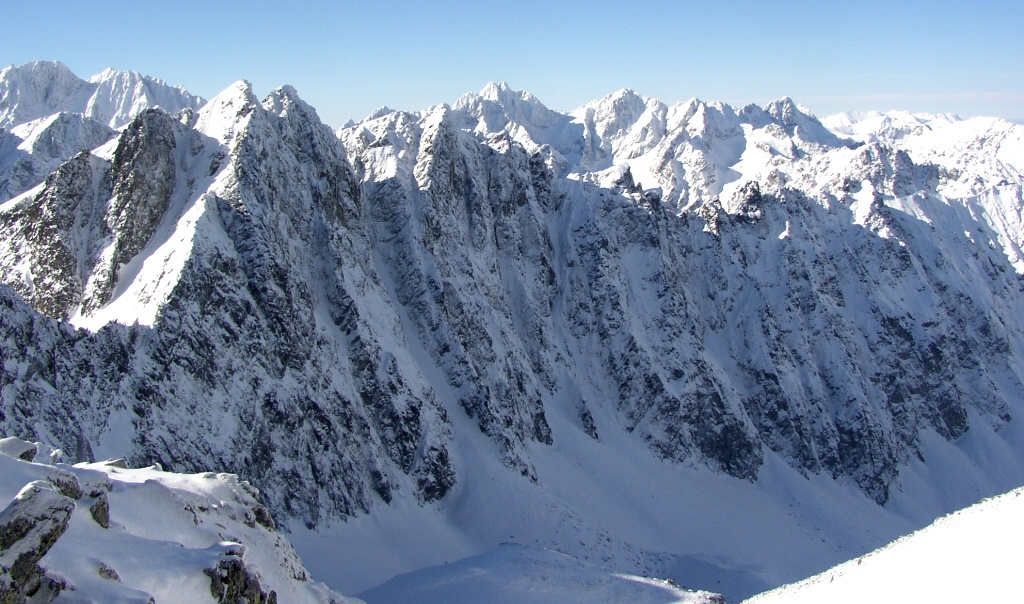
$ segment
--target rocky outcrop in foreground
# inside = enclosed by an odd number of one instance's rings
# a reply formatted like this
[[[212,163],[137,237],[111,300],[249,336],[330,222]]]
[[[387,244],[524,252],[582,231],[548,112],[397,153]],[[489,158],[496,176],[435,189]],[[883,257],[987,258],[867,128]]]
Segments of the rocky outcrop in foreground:
[[[177,475],[154,468],[128,470],[122,460],[68,466],[57,462],[61,452],[14,438],[0,439],[0,498],[7,500],[16,493],[0,515],[0,603],[49,602],[70,591],[77,602],[139,602],[174,601],[263,604],[279,602],[347,602],[345,598],[312,581],[288,542],[276,532],[268,511],[258,503],[259,492],[229,474]]]

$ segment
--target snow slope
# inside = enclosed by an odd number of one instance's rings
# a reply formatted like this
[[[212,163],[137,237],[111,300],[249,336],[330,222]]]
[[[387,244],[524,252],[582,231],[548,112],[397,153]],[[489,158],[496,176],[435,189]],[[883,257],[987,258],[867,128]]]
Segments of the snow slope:
[[[1020,576],[1018,551],[1024,536],[1024,490],[1019,489],[987,500],[938,520],[929,526],[889,545],[800,582],[782,587],[746,600],[751,604],[784,603],[788,604],[829,602],[834,604],[886,601],[895,602],[947,602],[1012,601],[1024,588],[1024,579]]]
[[[639,604],[712,604],[724,602],[721,597],[711,593],[686,591],[666,581],[609,572],[599,566],[583,563],[564,554],[546,550],[507,544],[483,554],[446,565],[423,569],[397,577],[380,586],[358,595],[370,604],[380,603],[407,604],[431,602],[486,602],[494,604],[589,603],[604,603],[629,602]]]

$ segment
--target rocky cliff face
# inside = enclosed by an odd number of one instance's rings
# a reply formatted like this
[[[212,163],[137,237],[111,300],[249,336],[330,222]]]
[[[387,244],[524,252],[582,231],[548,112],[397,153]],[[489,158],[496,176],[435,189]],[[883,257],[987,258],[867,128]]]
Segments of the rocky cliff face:
[[[191,467],[207,456],[239,463],[279,484],[279,509],[314,522],[367,510],[372,496],[390,500],[395,467],[426,500],[442,497],[455,476],[445,457],[443,412],[419,384],[414,391],[397,373],[395,360],[375,346],[379,335],[366,330],[346,281],[357,278],[364,288],[382,288],[360,272],[368,260],[353,253],[361,234],[344,229],[345,222],[356,225],[359,195],[336,138],[291,91],[280,91],[261,105],[244,84],[215,99],[193,130],[158,111],[143,113],[124,131],[109,160],[86,154],[66,163],[36,197],[27,197],[9,213],[10,243],[37,236],[41,246],[15,244],[7,251],[23,271],[13,281],[26,298],[55,318],[77,317],[84,322],[100,307],[147,324],[72,335],[84,348],[111,347],[120,360],[104,376],[92,375],[93,367],[55,371],[56,391],[37,397],[37,412],[60,403],[69,387],[81,412],[102,417],[87,441],[127,440],[139,459],[161,459],[174,467]],[[95,353],[55,350],[58,361],[75,366]],[[127,413],[129,434],[111,434],[108,420]],[[203,416],[203,445],[190,452],[196,431],[191,422]],[[152,266],[138,255],[146,252],[164,260]],[[27,418],[17,429],[36,435]],[[231,130],[216,130],[226,113]]]
[[[438,108],[419,118],[394,112],[340,133],[371,191],[373,206],[424,196],[419,223],[383,250],[409,249],[390,269],[401,284],[438,282],[435,300],[454,290],[460,312],[445,312],[420,301],[414,316],[456,316],[461,325],[431,324],[425,345],[439,363],[463,350],[475,350],[466,364],[512,357],[526,374],[524,400],[490,406],[536,417],[536,431],[518,431],[545,443],[542,409],[530,410],[531,399],[569,401],[578,410],[581,427],[595,434],[592,406],[614,404],[623,428],[648,441],[657,454],[678,460],[694,457],[737,477],[754,478],[766,449],[781,453],[803,470],[851,477],[881,504],[902,463],[917,453],[917,432],[928,428],[954,439],[968,430],[968,408],[978,409],[997,426],[1009,420],[1013,393],[997,385],[994,374],[1018,382],[1008,355],[1016,321],[996,309],[1004,299],[1018,297],[1018,281],[996,236],[984,223],[966,224],[957,204],[941,196],[938,167],[915,164],[903,151],[840,140],[789,101],[740,112],[693,102],[671,110],[626,92],[581,110],[586,151],[574,157],[564,135],[575,125],[559,125],[556,149],[543,142],[555,122],[539,108],[540,124],[519,125],[512,119],[532,97],[501,105],[490,97],[511,93],[495,87],[460,101],[459,109]],[[741,153],[766,153],[749,142],[766,133],[789,140],[789,157],[770,147],[767,177],[738,186],[702,186],[695,212],[676,212],[688,203],[671,189],[641,189],[628,165],[611,163],[669,149],[678,157],[701,156],[703,176],[731,171],[738,185],[738,162],[724,168],[709,150],[742,141]],[[935,223],[988,232],[989,244],[971,253],[986,260],[962,262]],[[504,369],[489,389],[498,393],[520,369]],[[555,178],[551,166],[560,166],[576,180]],[[674,130],[664,126],[669,113],[683,124]],[[432,261],[416,275],[417,254]],[[464,298],[487,302],[463,311]],[[490,326],[472,326],[482,317],[494,317]],[[488,382],[475,371],[471,383]]]
[[[247,84],[237,83],[195,113],[141,112],[114,143],[67,160],[37,189],[0,208],[0,276],[12,289],[1,288],[3,427],[8,433],[60,443],[78,459],[127,454],[132,464],[160,463],[177,471],[222,466],[256,483],[277,515],[314,527],[362,514],[396,500],[433,505],[459,486],[472,459],[454,452],[481,435],[478,453],[498,458],[509,473],[539,484],[538,463],[582,436],[597,444],[633,439],[667,462],[756,482],[771,457],[804,474],[851,482],[878,505],[888,502],[907,464],[923,458],[923,433],[954,441],[977,427],[998,433],[1021,413],[1021,288],[1012,215],[1019,215],[1021,179],[1009,159],[1000,164],[1006,181],[961,197],[953,184],[973,177],[884,144],[840,139],[790,101],[741,109],[695,101],[670,107],[625,91],[564,116],[502,85],[419,114],[386,111],[334,135],[289,87],[258,101]]]

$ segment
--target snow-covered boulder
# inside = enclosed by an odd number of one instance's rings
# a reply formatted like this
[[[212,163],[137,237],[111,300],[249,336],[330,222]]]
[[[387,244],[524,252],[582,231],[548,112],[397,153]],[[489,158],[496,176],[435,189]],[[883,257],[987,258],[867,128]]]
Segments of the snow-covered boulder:
[[[60,579],[49,576],[38,563],[46,555],[68,528],[71,515],[75,508],[75,502],[57,491],[52,484],[44,480],[37,480],[25,485],[12,501],[0,514],[0,602],[24,602],[31,598],[35,601],[48,601],[66,587],[66,583]]]
[[[38,450],[35,444],[16,437],[5,437],[0,440],[0,454],[30,462],[35,459]]]

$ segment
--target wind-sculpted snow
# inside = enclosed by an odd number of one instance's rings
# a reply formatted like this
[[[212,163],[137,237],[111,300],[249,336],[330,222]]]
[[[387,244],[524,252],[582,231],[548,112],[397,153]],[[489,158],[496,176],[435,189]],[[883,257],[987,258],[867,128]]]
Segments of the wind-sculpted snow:
[[[974,461],[978,484],[1008,489],[1021,473],[985,461],[1024,456],[1012,437],[1021,411],[1020,175],[1013,144],[1020,132],[1002,123],[998,163],[971,163],[991,138],[952,132],[952,155],[840,138],[787,98],[760,109],[694,101],[670,107],[625,90],[565,115],[501,84],[416,114],[384,110],[334,135],[289,86],[260,100],[240,81],[195,112],[142,111],[109,145],[71,157],[36,188],[0,206],[0,253],[3,405],[0,423],[10,432],[59,443],[78,460],[119,456],[184,472],[219,466],[257,484],[279,519],[320,531],[414,505],[413,523],[440,517],[466,531],[470,555],[509,539],[500,527],[517,509],[491,510],[495,526],[465,523],[501,493],[556,510],[537,527],[574,522],[581,538],[540,543],[662,576],[702,567],[760,588],[894,536],[888,530],[945,511],[942,496],[908,512],[921,462],[942,477],[954,450]],[[667,504],[648,513],[635,492],[602,494],[631,501],[626,515],[596,510],[587,489],[558,489],[584,476],[584,451],[625,457],[608,470],[607,484],[634,484],[630,467],[671,467],[669,493],[700,472],[781,499],[791,494],[772,490],[782,467],[801,478],[797,491],[811,496],[825,480],[838,501],[851,483],[886,529],[852,536],[838,508],[812,521],[844,539],[835,549],[791,561],[745,552],[732,527],[713,562],[680,538],[696,536]],[[808,528],[799,539],[812,551],[820,539]],[[767,504],[774,526],[785,526],[780,509]],[[508,531],[534,535],[537,528],[520,523]],[[365,559],[358,572],[383,573]]]

